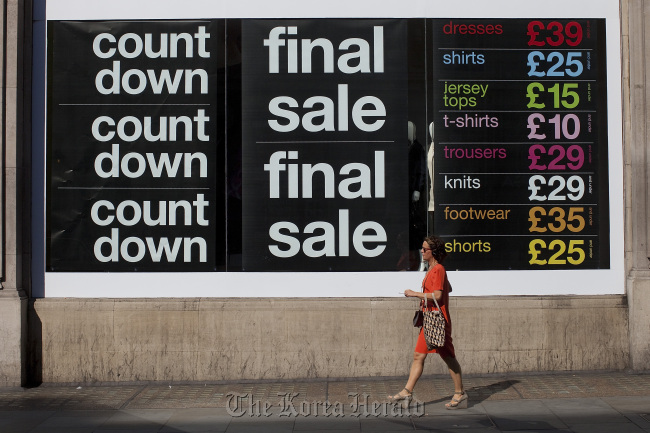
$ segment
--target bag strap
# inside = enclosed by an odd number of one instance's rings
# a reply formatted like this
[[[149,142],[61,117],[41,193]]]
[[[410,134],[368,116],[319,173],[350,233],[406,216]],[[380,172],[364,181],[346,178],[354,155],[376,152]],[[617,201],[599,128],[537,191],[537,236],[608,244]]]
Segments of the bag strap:
[[[428,300],[424,291],[424,284],[428,275],[428,271],[427,274],[424,279],[422,285],[422,289],[424,297],[423,302],[421,309],[424,313],[425,308],[427,308],[428,302]],[[436,306],[440,312],[444,320],[446,321],[445,315],[443,313],[435,297],[435,295],[432,291],[432,298]],[[444,291],[444,287],[443,285],[443,289]]]
[[[432,291],[432,298],[435,304],[443,318],[446,321],[445,315],[443,313],[435,297],[435,295]],[[425,293],[425,305],[429,304],[428,303],[428,301]]]

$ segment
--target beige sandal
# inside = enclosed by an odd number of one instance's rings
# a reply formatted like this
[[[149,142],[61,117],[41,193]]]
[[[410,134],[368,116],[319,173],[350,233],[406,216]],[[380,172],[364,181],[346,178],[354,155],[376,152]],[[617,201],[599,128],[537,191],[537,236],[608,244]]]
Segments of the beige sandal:
[[[412,391],[407,388],[402,389],[407,391],[407,395],[403,395],[401,392],[392,396],[388,397],[389,401],[394,402],[404,401],[405,400],[409,402],[412,400]]]
[[[465,391],[460,391],[462,392],[456,392],[456,394],[460,394],[462,396],[458,399],[454,397],[453,396],[451,401],[445,405],[446,409],[451,410],[462,409],[466,409],[468,405],[468,396]]]

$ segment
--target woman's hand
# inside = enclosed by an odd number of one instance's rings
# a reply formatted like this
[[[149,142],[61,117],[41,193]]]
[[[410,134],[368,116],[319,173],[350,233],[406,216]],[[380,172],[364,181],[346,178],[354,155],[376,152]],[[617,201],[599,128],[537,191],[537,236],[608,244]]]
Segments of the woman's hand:
[[[412,290],[405,290],[404,295],[407,297],[418,297],[418,294],[421,292],[416,292]]]

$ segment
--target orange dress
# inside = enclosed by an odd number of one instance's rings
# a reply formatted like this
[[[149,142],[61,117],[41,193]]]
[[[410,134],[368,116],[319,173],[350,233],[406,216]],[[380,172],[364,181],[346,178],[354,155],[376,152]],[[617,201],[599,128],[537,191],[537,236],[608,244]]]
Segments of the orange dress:
[[[456,357],[451,335],[452,326],[448,307],[449,303],[449,294],[452,290],[451,286],[448,280],[445,269],[441,264],[436,264],[433,268],[428,271],[423,281],[423,289],[424,293],[432,293],[435,291],[442,291],[442,296],[438,303],[446,320],[445,333],[445,342],[444,347],[427,351],[427,347],[422,328],[420,331],[415,349],[415,353],[437,353],[442,357]],[[428,309],[433,311],[437,309],[433,300],[428,299]]]

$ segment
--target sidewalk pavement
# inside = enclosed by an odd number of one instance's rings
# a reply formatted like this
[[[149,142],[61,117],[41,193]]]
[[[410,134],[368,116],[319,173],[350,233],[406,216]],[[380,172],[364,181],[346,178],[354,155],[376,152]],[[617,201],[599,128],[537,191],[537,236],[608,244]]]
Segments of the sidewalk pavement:
[[[453,386],[449,376],[422,377],[410,405],[393,405],[385,397],[402,389],[406,378],[374,378],[328,379],[210,383],[85,386],[44,384],[30,389],[0,389],[0,433],[215,432],[392,432],[421,431],[465,433],[507,432],[650,433],[650,375],[621,372],[595,373],[552,373],[518,374],[463,377],[469,397],[469,407],[465,410],[447,411],[443,405],[451,398]]]

